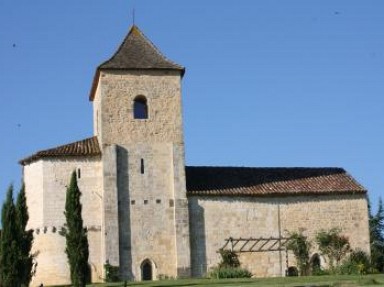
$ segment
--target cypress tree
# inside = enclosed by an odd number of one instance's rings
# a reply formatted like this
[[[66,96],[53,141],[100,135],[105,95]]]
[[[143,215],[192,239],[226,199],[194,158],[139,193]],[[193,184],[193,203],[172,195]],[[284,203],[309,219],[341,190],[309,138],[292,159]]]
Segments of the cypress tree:
[[[80,202],[81,193],[78,187],[75,170],[72,174],[69,186],[66,193],[65,213],[66,221],[66,229],[65,233],[66,241],[66,252],[70,268],[71,281],[74,287],[84,287],[86,284],[88,269],[88,259],[89,255],[87,234],[86,230],[83,226],[82,211],[82,206]]]
[[[369,222],[370,232],[371,254],[371,259],[372,265],[376,270],[380,272],[384,272],[384,209],[381,197],[379,200],[377,213],[373,216],[369,205],[369,215],[370,219]]]
[[[18,237],[19,239],[19,230],[18,228],[16,211],[14,203],[13,194],[13,186],[11,185],[8,190],[6,198],[2,208],[1,220],[2,224],[2,232],[0,246],[0,251],[1,281],[3,287],[13,287],[20,286],[21,283],[20,278],[20,270],[19,261],[20,255]]]
[[[19,259],[20,275],[20,281],[23,286],[29,286],[32,275],[33,264],[33,260],[34,256],[30,254],[32,246],[33,240],[33,230],[25,230],[29,219],[28,209],[26,201],[25,188],[24,183],[18,195],[16,203],[16,207],[17,223],[19,231],[19,243],[20,255]]]

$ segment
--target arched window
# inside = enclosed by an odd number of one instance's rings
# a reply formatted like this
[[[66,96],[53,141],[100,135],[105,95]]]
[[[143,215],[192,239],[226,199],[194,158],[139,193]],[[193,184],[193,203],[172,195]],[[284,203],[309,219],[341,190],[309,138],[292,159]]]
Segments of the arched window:
[[[148,117],[148,112],[147,99],[143,96],[137,96],[134,100],[133,108],[134,110],[134,119],[147,119]]]

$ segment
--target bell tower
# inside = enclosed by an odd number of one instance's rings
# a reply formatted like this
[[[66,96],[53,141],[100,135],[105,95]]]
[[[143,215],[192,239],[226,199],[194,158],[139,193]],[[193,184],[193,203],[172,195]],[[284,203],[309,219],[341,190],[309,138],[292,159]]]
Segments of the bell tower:
[[[90,95],[94,111],[94,133],[98,138],[102,152],[103,180],[102,252],[103,260],[114,266],[119,266],[121,275],[125,279],[141,280],[154,279],[160,275],[175,277],[190,276],[190,258],[188,208],[186,193],[184,147],[181,96],[181,82],[185,68],[169,60],[147,39],[137,26],[132,26],[128,34],[114,55],[97,68]]]

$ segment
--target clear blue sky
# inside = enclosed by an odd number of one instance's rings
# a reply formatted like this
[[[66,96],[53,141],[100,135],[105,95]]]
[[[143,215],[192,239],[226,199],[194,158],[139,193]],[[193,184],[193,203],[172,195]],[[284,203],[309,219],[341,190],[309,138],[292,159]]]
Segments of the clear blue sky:
[[[167,57],[187,67],[183,83],[183,103],[187,165],[251,166],[268,166],[343,167],[368,189],[372,201],[376,204],[378,197],[384,193],[384,1],[321,0],[313,1],[234,0],[230,1],[198,0],[190,1],[102,0],[0,0],[0,201],[2,202],[8,185],[13,182],[18,189],[21,178],[21,169],[16,161],[39,150],[85,138],[92,135],[92,107],[87,98],[96,66],[112,55],[127,33],[132,23],[132,7],[136,12],[136,23]]]

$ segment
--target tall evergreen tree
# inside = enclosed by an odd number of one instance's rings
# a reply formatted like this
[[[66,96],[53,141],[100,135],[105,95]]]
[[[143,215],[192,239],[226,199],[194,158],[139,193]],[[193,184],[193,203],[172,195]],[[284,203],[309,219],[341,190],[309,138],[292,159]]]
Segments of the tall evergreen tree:
[[[20,255],[18,238],[19,236],[19,231],[17,221],[16,211],[14,203],[13,194],[13,186],[11,185],[8,190],[6,198],[2,208],[2,215],[1,219],[2,225],[2,232],[0,246],[0,251],[1,281],[3,287],[15,287],[20,286],[20,270],[19,261]]]
[[[373,216],[369,204],[369,223],[370,233],[371,255],[371,259],[372,265],[376,270],[380,272],[384,272],[384,209],[381,197],[379,200],[377,213]]]
[[[71,281],[74,287],[84,287],[86,284],[88,269],[88,259],[89,255],[87,234],[86,230],[83,226],[82,211],[82,206],[80,202],[81,193],[78,187],[75,170],[72,174],[69,187],[67,188],[65,208],[66,226],[65,236],[66,238],[66,252],[70,268]]]
[[[33,260],[34,256],[30,253],[31,251],[33,240],[33,230],[25,230],[29,219],[28,209],[26,201],[25,188],[24,183],[18,195],[16,203],[16,207],[17,223],[19,231],[19,243],[20,255],[19,259],[20,275],[20,279],[22,286],[29,286],[30,281],[33,274]]]

